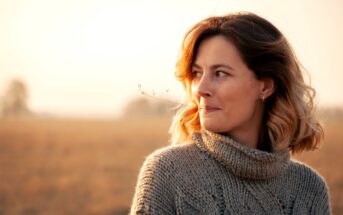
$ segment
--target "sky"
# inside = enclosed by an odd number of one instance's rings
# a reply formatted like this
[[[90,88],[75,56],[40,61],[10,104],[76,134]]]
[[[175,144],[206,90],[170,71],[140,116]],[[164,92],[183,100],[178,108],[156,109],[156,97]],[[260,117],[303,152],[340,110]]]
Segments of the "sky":
[[[321,107],[343,106],[343,67],[343,0],[305,0],[301,1],[263,0],[256,1],[248,0],[146,0],[128,0],[124,1],[114,0],[0,0],[0,96],[4,91],[8,82],[14,78],[21,78],[26,84],[29,91],[29,108],[36,112],[70,116],[118,116],[123,110],[125,104],[133,98],[141,96],[138,85],[145,91],[159,98],[181,100],[183,94],[181,85],[174,78],[176,60],[183,36],[192,25],[204,18],[214,15],[223,15],[230,12],[247,11],[255,13],[269,20],[282,31],[293,47],[297,56],[310,75],[311,84],[317,91],[317,105]]]

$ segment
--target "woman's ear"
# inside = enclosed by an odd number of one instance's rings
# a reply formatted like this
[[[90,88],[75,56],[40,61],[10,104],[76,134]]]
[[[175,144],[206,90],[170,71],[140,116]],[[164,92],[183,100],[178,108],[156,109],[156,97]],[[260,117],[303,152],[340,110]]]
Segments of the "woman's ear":
[[[261,91],[261,96],[262,100],[264,100],[273,94],[275,90],[275,83],[273,79],[269,78],[265,78],[261,80],[262,84]]]

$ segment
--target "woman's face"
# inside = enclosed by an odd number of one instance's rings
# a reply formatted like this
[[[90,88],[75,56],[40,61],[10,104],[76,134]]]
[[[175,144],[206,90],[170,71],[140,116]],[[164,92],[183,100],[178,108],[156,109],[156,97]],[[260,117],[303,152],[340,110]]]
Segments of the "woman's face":
[[[234,44],[228,40],[223,36],[213,36],[201,42],[192,68],[192,93],[199,105],[199,113],[201,126],[207,130],[219,133],[226,133],[234,137],[248,132],[252,132],[259,128],[262,120],[263,104],[261,98],[264,85],[262,81],[257,80],[253,72],[246,66]]]

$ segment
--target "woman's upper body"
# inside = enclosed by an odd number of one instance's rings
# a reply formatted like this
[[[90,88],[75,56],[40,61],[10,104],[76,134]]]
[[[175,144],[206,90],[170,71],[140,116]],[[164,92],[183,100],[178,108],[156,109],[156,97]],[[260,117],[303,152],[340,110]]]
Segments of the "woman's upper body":
[[[301,68],[288,42],[279,30],[268,21],[254,14],[248,13],[237,13],[205,19],[192,27],[185,37],[178,61],[176,75],[183,85],[186,93],[185,105],[181,106],[174,119],[171,129],[173,143],[183,143],[183,145],[169,147],[155,153],[148,158],[141,169],[131,210],[131,214],[331,214],[330,209],[328,189],[322,177],[306,165],[290,160],[290,153],[316,149],[323,135],[322,127],[316,119],[313,110],[314,90],[304,82]]]
[[[167,147],[159,150],[149,156],[141,169],[134,199],[130,214],[245,214],[331,214],[330,209],[328,191],[326,184],[322,177],[308,166],[290,159],[290,155],[287,150],[274,153],[269,153],[243,145],[226,136],[206,131],[193,134],[193,143]]]

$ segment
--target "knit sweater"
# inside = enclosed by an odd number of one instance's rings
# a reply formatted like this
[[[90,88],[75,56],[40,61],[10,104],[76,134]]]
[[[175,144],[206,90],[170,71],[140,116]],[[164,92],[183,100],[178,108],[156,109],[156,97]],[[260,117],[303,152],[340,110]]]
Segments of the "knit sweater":
[[[243,145],[224,135],[204,131],[193,135],[193,143],[167,147],[156,151],[148,157],[141,168],[131,209],[130,214],[156,214],[160,215],[177,214],[264,214],[331,214],[329,199],[328,188],[323,178],[315,171],[306,165],[291,159],[289,151],[266,152]]]

